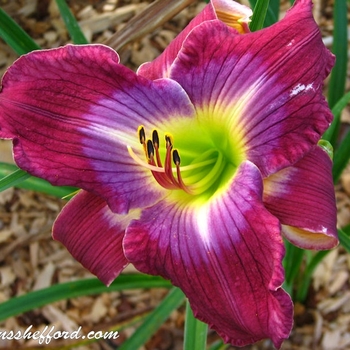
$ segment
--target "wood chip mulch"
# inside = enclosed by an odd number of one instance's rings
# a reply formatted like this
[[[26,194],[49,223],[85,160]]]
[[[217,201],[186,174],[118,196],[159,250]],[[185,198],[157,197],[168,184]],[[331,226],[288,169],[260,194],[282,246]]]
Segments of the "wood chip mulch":
[[[12,188],[0,193],[0,303],[14,297],[58,283],[93,277],[68,254],[64,247],[51,239],[51,229],[54,219],[66,202],[46,195],[25,190]],[[295,325],[290,338],[282,346],[282,350],[335,350],[350,349],[350,257],[341,246],[328,254],[315,271],[306,304],[295,304]],[[81,297],[60,301],[0,322],[0,331],[23,330],[33,324],[33,330],[43,330],[46,325],[55,325],[58,330],[75,331],[81,326],[84,331],[117,329],[138,315],[151,311],[168,292],[164,289],[153,289],[105,293],[101,295]],[[146,7],[152,1],[126,0],[67,1],[90,42],[103,43],[124,26],[126,22]],[[10,15],[44,48],[58,47],[70,41],[54,0],[37,1],[33,0],[0,0],[0,7]],[[123,63],[134,69],[144,62],[154,59],[189,21],[204,6],[204,2],[196,1],[194,3],[160,28],[124,48],[121,53]],[[183,345],[184,307],[172,313],[170,318],[141,350],[181,350]],[[350,224],[350,167],[344,174],[336,189],[339,212],[339,226]],[[332,43],[332,0],[317,0],[315,4],[315,15],[327,43]],[[77,349],[84,350],[115,349],[136,330],[137,324],[120,331],[120,336],[115,342],[103,341],[81,345]],[[18,56],[0,39],[0,76]],[[39,348],[38,341],[7,341],[0,338],[0,349],[20,349]],[[0,161],[12,162],[10,142],[1,141],[0,146]],[[267,340],[244,348],[252,350],[273,349],[271,342]],[[49,348],[61,348],[70,343],[60,340],[50,343]],[[209,331],[209,343],[219,339],[215,332]],[[343,120],[348,121],[349,112],[345,111]],[[289,1],[283,1],[283,12]],[[134,271],[131,266],[128,271]]]

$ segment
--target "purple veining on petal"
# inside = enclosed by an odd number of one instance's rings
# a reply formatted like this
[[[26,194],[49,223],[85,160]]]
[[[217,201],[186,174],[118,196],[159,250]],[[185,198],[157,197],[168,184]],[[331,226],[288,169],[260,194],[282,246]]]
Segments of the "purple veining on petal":
[[[118,57],[114,51],[104,46],[98,45],[76,46],[69,45],[59,49],[37,51],[22,57],[8,70],[3,79],[3,87],[0,97],[0,136],[4,138],[13,138],[15,162],[23,169],[36,176],[44,178],[56,185],[69,185],[79,187],[97,194],[107,200],[113,211],[125,213],[131,208],[150,205],[161,198],[163,190],[158,186],[152,186],[155,182],[149,170],[140,167],[128,154],[127,145],[140,148],[137,133],[138,126],[143,124],[151,129],[178,118],[191,118],[194,114],[193,106],[179,83],[166,79],[153,82],[137,75],[129,69],[118,64]]]
[[[111,283],[127,265],[128,261],[125,257],[122,245],[125,230],[131,219],[135,219],[140,215],[140,211],[135,211],[131,212],[127,215],[123,216],[112,213],[104,200],[85,191],[81,191],[66,205],[56,220],[53,229],[53,237],[64,245],[75,259],[107,285]]]
[[[235,35],[235,31],[218,21],[204,22],[193,29],[184,42],[183,46],[171,68],[170,77],[182,85],[203,117],[203,124],[214,120],[229,130],[229,134],[238,135],[242,142],[247,158],[257,165],[265,176],[294,163],[312,149],[331,122],[333,117],[322,94],[323,81],[328,74],[334,62],[334,57],[324,45],[318,28],[312,17],[310,2],[297,2],[284,19],[272,26],[256,32],[244,35]],[[303,65],[295,64],[303,60]]]
[[[332,178],[332,162],[328,155],[319,147],[316,148],[299,161],[294,165],[286,168],[272,175],[264,180],[264,203],[267,209],[281,221],[286,238],[290,240],[293,244],[305,249],[329,249],[338,244],[336,223],[337,219],[336,206],[333,181]]]
[[[292,325],[292,304],[288,294],[281,289],[284,275],[281,263],[284,253],[284,249],[278,220],[265,209],[262,203],[262,179],[259,171],[251,162],[244,162],[225,191],[213,197],[209,202],[201,204],[176,202],[170,197],[143,212],[140,219],[133,221],[127,229],[124,241],[125,256],[141,271],[151,274],[159,274],[168,279],[183,290],[189,299],[196,317],[210,324],[225,340],[233,345],[242,346],[267,337],[271,338],[277,348],[288,335]]]

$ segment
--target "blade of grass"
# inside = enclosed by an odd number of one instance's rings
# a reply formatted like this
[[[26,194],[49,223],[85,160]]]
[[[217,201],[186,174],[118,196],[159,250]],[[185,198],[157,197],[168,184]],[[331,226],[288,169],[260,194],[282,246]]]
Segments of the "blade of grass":
[[[219,341],[216,341],[210,345],[209,349],[207,350],[225,350],[229,348],[231,346],[227,344],[224,344],[222,340],[217,340]]]
[[[184,350],[206,350],[207,337],[208,325],[195,318],[188,300],[187,299],[186,306],[185,331],[184,342]]]
[[[268,11],[266,18],[266,20],[267,20],[270,16],[274,21],[273,22],[268,24],[269,25],[270,25],[278,21],[280,10],[280,0],[270,0],[270,3]],[[266,21],[265,22],[264,27],[268,26],[267,25]]]
[[[18,184],[29,178],[30,176],[29,174],[22,170],[17,168],[11,173],[7,175],[3,178],[0,181],[0,192],[5,190]]]
[[[183,302],[185,297],[181,290],[175,287],[170,290],[170,291],[160,304],[155,308],[155,310],[146,317],[144,322],[140,325],[131,337],[124,342],[118,349],[123,350],[138,349],[148,341],[151,337],[167,319],[170,316],[171,312],[178,308]]]
[[[285,270],[285,277],[284,288],[291,296],[293,293],[293,288],[294,282],[296,278],[300,271],[300,267],[303,260],[304,255],[305,251],[295,246],[288,241],[285,240],[286,254],[284,258],[283,263]]]
[[[67,29],[73,42],[76,44],[87,44],[89,43],[85,36],[84,35],[78,23],[69,8],[65,0],[56,0],[57,5],[59,9],[61,15],[65,23]]]
[[[349,235],[350,235],[350,224],[349,224],[344,227],[342,227],[342,231]]]
[[[310,285],[312,277],[312,275],[315,269],[318,265],[330,251],[326,250],[327,251],[320,251],[315,254],[310,260],[307,265],[301,279],[299,280],[301,281],[297,290],[295,298],[296,301],[303,302],[306,300],[307,295]]]
[[[40,49],[40,47],[17,23],[0,8],[0,37],[19,55],[25,54],[31,51]]]
[[[334,38],[332,50],[336,57],[336,62],[331,74],[328,91],[328,103],[331,108],[344,96],[347,73],[348,48],[347,43],[347,27],[348,23],[347,16],[347,7],[346,0],[335,0],[334,7],[334,30],[333,34]],[[340,126],[340,118],[335,118],[333,122],[332,133],[330,132],[326,134],[328,142],[329,140],[335,149]]]
[[[269,0],[257,0],[255,5],[254,7],[252,19],[249,27],[252,32],[262,29],[264,25],[264,23],[269,5]]]
[[[53,186],[48,182],[39,178],[33,177],[21,170],[16,166],[12,164],[4,163],[0,162],[0,192],[10,187],[14,187],[26,189],[44,193],[60,198],[66,197],[75,192],[77,189],[73,187],[65,187]],[[19,177],[16,179],[17,175]]]
[[[350,234],[344,230],[340,229],[338,229],[338,235],[340,243],[345,249],[349,254],[350,252]]]
[[[265,19],[263,25],[264,28],[269,26],[277,22],[278,20],[279,14],[280,0],[270,0],[270,3],[267,10]],[[258,0],[249,0],[251,8],[255,8],[257,1]]]
[[[350,156],[350,151],[349,134],[347,133],[335,150],[334,155],[333,175],[334,183],[338,182],[339,179],[342,172],[348,163]],[[340,124],[340,118],[342,110],[346,107],[350,100],[350,92],[348,92],[340,99],[332,109],[332,112],[334,116],[334,120],[330,127],[326,132],[322,138],[328,140],[334,139],[338,139],[336,127]]]
[[[347,13],[347,7],[346,0],[335,0],[333,13],[334,17],[334,29],[333,34],[334,38],[332,50],[336,57],[336,62],[332,72],[330,80],[329,89],[328,100],[330,107],[333,107],[338,100],[344,95],[346,79],[348,55],[347,54],[347,48],[348,32],[347,28],[348,24]]]
[[[82,280],[54,285],[47,288],[31,292],[24,295],[12,298],[7,301],[0,304],[0,320],[4,320],[8,318],[43,306],[59,300],[63,300],[80,296],[85,296],[129,289],[146,288],[159,288],[157,287],[167,288],[171,288],[171,283],[159,277],[139,274],[121,274],[108,288],[96,278]]]
[[[350,131],[348,131],[346,135],[341,142],[338,148],[334,154],[333,163],[333,168],[332,170],[334,183],[338,182],[343,171],[346,167],[349,161],[350,157]]]
[[[338,131],[337,129],[340,124],[340,118],[342,110],[345,108],[348,103],[350,99],[350,92],[348,92],[348,93],[341,97],[334,107],[332,108],[332,112],[334,116],[334,119],[331,125],[328,129],[323,136],[323,140],[324,139],[330,142],[333,139],[337,140],[338,136]],[[333,142],[333,147],[336,146]]]

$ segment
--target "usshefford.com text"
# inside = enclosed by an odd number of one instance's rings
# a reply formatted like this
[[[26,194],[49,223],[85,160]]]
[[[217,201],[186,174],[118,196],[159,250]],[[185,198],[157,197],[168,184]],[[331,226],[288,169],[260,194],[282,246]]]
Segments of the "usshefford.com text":
[[[49,344],[52,339],[90,339],[117,339],[119,335],[118,331],[108,331],[104,332],[100,331],[90,331],[87,335],[83,335],[80,327],[75,331],[70,332],[68,331],[55,331],[55,326],[47,326],[42,330],[34,331],[32,332],[31,330],[33,326],[31,325],[24,331],[11,331],[0,331],[0,339],[5,340],[15,340],[30,339],[37,340],[39,344]]]

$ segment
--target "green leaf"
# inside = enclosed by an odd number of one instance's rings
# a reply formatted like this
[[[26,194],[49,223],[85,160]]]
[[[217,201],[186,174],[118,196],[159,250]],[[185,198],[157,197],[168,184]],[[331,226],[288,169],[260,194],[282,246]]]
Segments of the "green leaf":
[[[338,129],[340,125],[340,119],[342,110],[346,107],[350,100],[350,91],[340,98],[340,99],[332,109],[332,112],[334,116],[334,119],[331,125],[328,129],[323,136],[323,139],[328,140],[330,143],[333,139],[333,146],[337,148],[338,131],[339,133]]]
[[[72,282],[62,283],[43,289],[31,292],[24,295],[12,298],[7,301],[0,304],[0,320],[4,320],[10,317],[38,308],[56,301],[83,296],[105,293],[130,289],[145,288],[159,288],[157,287],[167,288],[171,288],[171,283],[159,277],[139,274],[121,274],[108,288],[96,278],[80,280]]]
[[[328,102],[331,108],[344,96],[347,73],[348,49],[347,43],[348,43],[347,33],[348,33],[347,27],[348,23],[347,14],[348,13],[347,8],[346,0],[335,0],[334,9],[334,29],[333,36],[334,38],[332,50],[336,57],[336,62],[331,74],[328,91]],[[340,119],[335,117],[332,127],[333,128],[332,135],[327,135],[328,139],[333,145],[335,148],[340,127]]]
[[[72,40],[75,44],[86,44],[90,43],[88,41],[81,30],[81,29],[78,23],[69,8],[65,0],[56,0],[60,13],[64,21],[68,31]]]
[[[334,155],[333,165],[333,169],[332,170],[334,183],[338,182],[343,171],[346,167],[349,161],[350,157],[350,132],[349,130],[341,142],[339,146]]]
[[[36,44],[34,40],[9,16],[0,8],[0,37],[19,55],[25,54],[31,51],[40,49],[40,46]]]
[[[345,229],[338,229],[338,235],[340,243],[347,251],[349,254],[350,252],[350,235],[349,231],[344,228]]]
[[[207,337],[208,325],[199,320],[194,317],[190,304],[187,299],[186,308],[185,330],[184,345],[184,350],[206,350]]]
[[[262,29],[264,25],[264,23],[269,6],[269,0],[257,0],[255,5],[254,8],[253,13],[252,20],[250,24],[250,30],[253,32]]]
[[[347,133],[339,145],[333,144],[336,148],[333,159],[334,163],[333,168],[333,177],[335,184],[339,179],[342,172],[348,163],[350,156],[350,152],[349,133]],[[323,136],[323,140],[324,139],[329,141],[334,140],[335,144],[338,140],[338,131],[337,129],[340,124],[340,119],[342,110],[346,107],[350,100],[350,92],[348,92],[340,99],[332,109],[332,112],[334,116],[334,120],[330,127]]]
[[[277,22],[279,17],[280,1],[281,0],[270,0],[270,3],[267,10],[266,15],[263,26],[264,28],[269,26]],[[251,7],[251,8],[255,8],[257,1],[258,0],[249,0]]]
[[[292,295],[294,282],[296,278],[300,272],[301,263],[302,263],[305,252],[304,250],[297,247],[290,243],[289,241],[285,240],[286,254],[284,258],[283,263],[285,270],[285,278],[284,287],[287,292]]]
[[[350,92],[349,92],[342,96],[332,109],[332,113],[337,117],[340,117],[341,113],[345,107],[346,107],[350,100]]]
[[[65,187],[53,186],[48,182],[42,179],[31,176],[16,166],[11,164],[0,162],[0,192],[10,187],[14,187],[26,189],[44,193],[60,198],[66,197],[75,192],[77,189],[73,187]]]
[[[307,295],[310,285],[312,279],[312,275],[314,271],[317,266],[324,258],[330,251],[328,250],[324,250],[326,251],[320,251],[313,255],[309,262],[308,262],[304,272],[302,275],[302,278],[300,278],[300,282],[299,287],[296,294],[295,300],[299,301],[300,302],[304,302],[306,299]]]
[[[264,25],[264,27],[271,25],[278,21],[280,10],[280,0],[270,0],[270,3],[266,17]],[[268,19],[268,24],[267,22]]]
[[[6,176],[1,179],[0,180],[0,192],[5,190],[18,184],[29,178],[30,176],[29,174],[22,170],[17,168],[13,172]]]
[[[350,235],[350,224],[347,225],[343,227],[342,226],[342,230],[347,234]]]
[[[216,341],[210,345],[209,350],[225,350],[229,348],[231,346],[227,344],[224,344],[222,340],[218,340]]]
[[[178,308],[183,302],[185,297],[181,290],[175,287],[170,290],[170,291],[160,304],[155,308],[155,310],[146,317],[144,322],[139,326],[132,336],[123,343],[117,350],[125,350],[138,349],[148,341],[151,337],[160,327],[166,320],[174,310]]]
[[[306,301],[307,294],[312,280],[312,276],[315,269],[318,265],[325,257],[331,250],[323,250],[325,251],[320,251],[314,254],[310,260],[307,264],[305,270],[300,279],[299,287],[296,294],[295,300],[302,302]],[[338,235],[340,243],[350,254],[350,225],[338,230]]]

